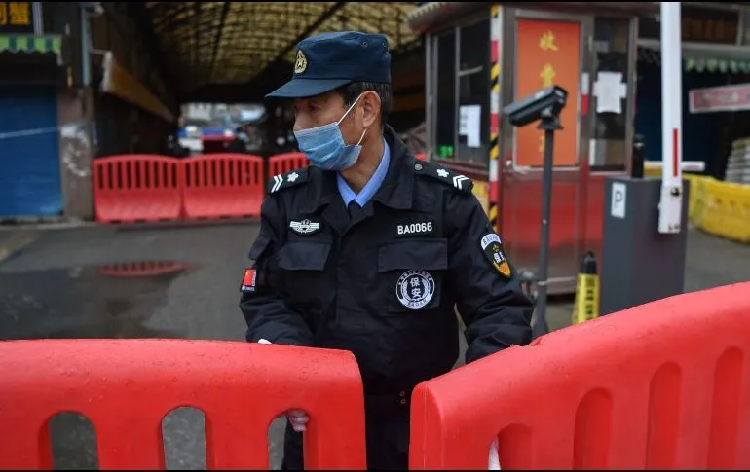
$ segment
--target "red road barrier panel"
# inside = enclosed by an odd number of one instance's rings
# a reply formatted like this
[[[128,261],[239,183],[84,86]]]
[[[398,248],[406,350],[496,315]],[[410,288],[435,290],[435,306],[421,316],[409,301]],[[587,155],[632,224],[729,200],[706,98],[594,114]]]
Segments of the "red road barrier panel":
[[[178,160],[156,155],[121,155],[95,160],[93,165],[94,177],[94,200],[96,221],[100,223],[121,223],[148,222],[179,219],[181,210],[182,168]]]
[[[286,153],[269,157],[268,162],[269,166],[268,177],[270,179],[277,175],[297,169],[305,167],[310,164],[306,156],[302,153]]]
[[[255,217],[260,216],[260,209],[264,198],[263,161],[262,157],[239,154],[211,154],[183,160],[184,172],[184,185],[182,191],[182,200],[183,216],[188,219],[210,218]]]
[[[503,469],[633,469],[750,469],[750,325],[750,282],[674,297],[599,318],[543,336],[529,346],[513,347],[417,386],[413,394],[411,412],[410,469],[488,470],[488,450],[494,438],[499,438],[500,461]]]
[[[100,469],[165,469],[161,422],[174,408],[191,407],[203,410],[206,418],[207,469],[269,469],[267,442],[268,427],[276,416],[291,408],[305,409],[310,417],[305,436],[305,466],[310,469],[365,469],[364,406],[360,375],[353,355],[346,351],[227,342],[171,340],[44,340],[40,341],[15,341],[0,343],[0,425],[0,469],[52,469],[52,457],[48,420],[59,412],[76,412],[90,419],[96,431],[98,460]]]
[[[169,261],[140,261],[136,262],[107,265],[99,267],[97,271],[100,275],[114,277],[146,277],[185,271],[190,268],[185,264]]]

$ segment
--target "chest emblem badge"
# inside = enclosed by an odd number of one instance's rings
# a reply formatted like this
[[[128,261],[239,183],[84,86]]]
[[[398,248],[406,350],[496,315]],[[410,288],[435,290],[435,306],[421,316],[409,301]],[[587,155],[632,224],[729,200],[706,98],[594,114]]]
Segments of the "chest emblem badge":
[[[406,308],[415,310],[424,308],[431,302],[435,289],[435,283],[431,273],[424,271],[412,271],[403,272],[396,284],[396,295],[399,302]]]
[[[289,224],[289,229],[293,232],[300,235],[310,235],[318,233],[320,230],[320,225],[318,222],[314,222],[309,219],[305,219],[300,221],[291,221]]]

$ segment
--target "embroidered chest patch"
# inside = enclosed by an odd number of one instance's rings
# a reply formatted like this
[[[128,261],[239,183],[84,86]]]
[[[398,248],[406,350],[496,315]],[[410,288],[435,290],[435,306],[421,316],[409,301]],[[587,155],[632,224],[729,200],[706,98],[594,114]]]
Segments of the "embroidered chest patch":
[[[320,222],[315,222],[309,219],[304,219],[300,221],[290,221],[289,225],[289,229],[293,232],[299,235],[312,235],[320,232]]]
[[[434,235],[434,225],[432,221],[420,221],[408,222],[409,221],[396,225],[395,234],[396,237],[418,236],[430,235]]]
[[[399,278],[396,284],[396,295],[399,302],[406,308],[415,310],[424,308],[431,302],[435,289],[435,283],[431,273],[424,271],[417,271],[411,270],[403,273]]]

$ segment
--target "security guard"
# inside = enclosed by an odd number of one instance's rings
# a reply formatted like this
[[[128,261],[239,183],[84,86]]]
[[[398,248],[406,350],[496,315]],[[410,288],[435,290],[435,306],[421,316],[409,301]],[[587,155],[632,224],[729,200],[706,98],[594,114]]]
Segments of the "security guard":
[[[414,385],[450,371],[458,356],[458,323],[455,306],[466,324],[467,363],[512,345],[529,343],[532,302],[523,292],[504,251],[502,240],[494,231],[473,193],[471,180],[433,163],[417,161],[385,122],[391,103],[390,47],[385,36],[352,32],[320,34],[299,42],[292,80],[269,96],[292,99],[295,113],[295,134],[300,149],[313,165],[276,176],[269,183],[270,196],[262,204],[261,230],[248,255],[255,262],[243,278],[241,306],[247,325],[246,341],[343,349],[355,353],[364,386],[368,469],[406,469],[408,465],[409,401]],[[307,419],[302,412],[289,412],[282,469],[302,469],[301,432]]]

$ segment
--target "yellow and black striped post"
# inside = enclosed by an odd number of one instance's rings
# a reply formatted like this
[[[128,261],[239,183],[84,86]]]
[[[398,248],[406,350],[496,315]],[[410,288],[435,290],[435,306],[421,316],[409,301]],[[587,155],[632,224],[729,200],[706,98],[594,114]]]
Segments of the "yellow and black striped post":
[[[500,131],[500,120],[501,88],[500,84],[501,66],[501,53],[502,9],[499,4],[493,4],[491,8],[491,41],[490,96],[490,131],[489,182],[490,189],[489,196],[489,206],[488,217],[493,227],[498,230],[498,221],[499,183]]]
[[[596,260],[594,254],[589,251],[584,254],[582,259],[580,272],[578,276],[578,280],[572,324],[576,324],[599,317],[599,294],[600,286]]]

